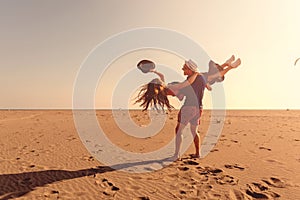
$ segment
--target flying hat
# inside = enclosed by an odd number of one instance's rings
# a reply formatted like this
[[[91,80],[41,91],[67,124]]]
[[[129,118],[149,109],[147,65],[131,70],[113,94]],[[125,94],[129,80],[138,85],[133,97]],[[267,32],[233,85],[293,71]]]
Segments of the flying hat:
[[[142,60],[137,64],[137,68],[139,69],[144,73],[148,73],[151,69],[155,69],[155,63],[149,60]]]
[[[187,65],[187,67],[191,70],[195,72],[198,72],[198,67],[196,63],[190,59],[187,61],[185,61],[185,65]]]

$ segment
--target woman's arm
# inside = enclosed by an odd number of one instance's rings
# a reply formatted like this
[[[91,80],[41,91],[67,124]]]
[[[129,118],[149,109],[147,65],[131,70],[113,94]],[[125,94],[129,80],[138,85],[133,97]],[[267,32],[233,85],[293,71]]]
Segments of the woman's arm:
[[[189,77],[188,78],[188,79],[183,82],[175,84],[170,85],[169,83],[168,87],[169,89],[174,90],[178,90],[182,88],[186,87],[190,85],[194,82],[196,78],[199,74],[200,73],[195,72],[194,74]]]
[[[165,82],[164,75],[161,73],[157,71],[155,71],[154,69],[149,71],[152,72],[158,75],[160,79],[164,82]]]

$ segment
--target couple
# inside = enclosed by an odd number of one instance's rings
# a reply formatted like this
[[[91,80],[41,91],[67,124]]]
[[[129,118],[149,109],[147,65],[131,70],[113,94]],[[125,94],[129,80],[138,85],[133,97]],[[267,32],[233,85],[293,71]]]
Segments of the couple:
[[[157,106],[170,110],[174,107],[169,102],[167,95],[175,96],[181,101],[185,96],[185,101],[178,114],[178,122],[175,130],[176,136],[176,142],[174,158],[176,159],[180,159],[180,152],[182,141],[182,131],[190,122],[190,130],[194,138],[195,154],[192,155],[193,158],[200,158],[200,137],[197,131],[198,126],[200,123],[200,119],[202,111],[202,101],[205,88],[211,91],[211,85],[216,82],[220,82],[224,80],[224,75],[230,70],[239,66],[241,63],[240,59],[235,60],[235,56],[231,56],[224,64],[220,65],[212,61],[209,62],[208,71],[204,73],[199,73],[197,65],[191,60],[185,61],[185,62],[182,68],[184,74],[188,78],[183,82],[173,82],[166,85],[164,81],[164,75],[154,70],[150,70],[159,76],[159,78],[154,79],[150,82],[142,87],[137,97],[136,103],[140,103],[140,106],[144,108],[143,110],[147,110],[149,106],[153,106],[158,110]],[[142,65],[144,61],[141,61],[138,65]]]

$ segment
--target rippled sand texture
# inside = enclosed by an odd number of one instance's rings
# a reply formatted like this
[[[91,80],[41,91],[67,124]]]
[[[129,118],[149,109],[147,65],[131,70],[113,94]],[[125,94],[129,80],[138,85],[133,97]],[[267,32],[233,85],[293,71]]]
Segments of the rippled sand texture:
[[[157,171],[146,173],[131,173],[115,170],[102,164],[91,156],[81,141],[74,125],[72,111],[39,110],[33,111],[7,111],[1,110],[0,118],[0,199],[123,199],[158,199],[285,199],[295,200],[300,198],[300,111],[227,111],[222,134],[212,152],[202,159],[194,159],[189,156],[194,150],[192,145],[181,161],[177,161]],[[169,113],[164,127],[157,135],[145,138],[135,138],[124,133],[117,126],[110,110],[97,112],[98,121],[112,143],[127,151],[139,153],[151,152],[165,146],[174,136],[174,130],[177,120],[177,110]],[[130,111],[132,119],[138,126],[145,127],[150,121],[148,114],[140,111]],[[203,139],[211,119],[211,112],[206,110],[203,114],[199,131]]]

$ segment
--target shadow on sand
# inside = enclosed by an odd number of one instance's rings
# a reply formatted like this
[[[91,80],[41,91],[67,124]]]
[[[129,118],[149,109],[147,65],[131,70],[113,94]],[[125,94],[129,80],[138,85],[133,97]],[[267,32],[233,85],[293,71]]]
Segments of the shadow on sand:
[[[112,171],[125,169],[129,167],[137,166],[141,165],[157,163],[163,164],[166,161],[172,162],[173,160],[169,158],[165,158],[167,159],[155,160],[139,161],[131,163],[125,163],[114,165],[110,167],[106,166],[100,166],[93,168],[83,169],[75,171],[59,170],[48,170],[31,172],[27,172],[16,174],[4,174],[0,175],[0,200],[4,200],[17,198],[27,194],[32,191],[37,187],[39,187],[59,181],[72,179],[86,176],[90,176],[103,173]],[[152,169],[147,172],[153,171]]]
[[[39,187],[59,181],[94,175],[99,173],[103,173],[115,170],[109,167],[101,167],[103,166],[96,168],[84,169],[75,171],[59,170],[50,170],[31,172],[27,172],[16,174],[6,174],[0,175],[0,186],[1,184],[0,193],[0,199],[3,200],[12,199],[20,197],[32,191],[37,187]]]

